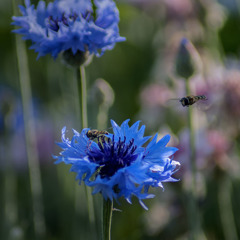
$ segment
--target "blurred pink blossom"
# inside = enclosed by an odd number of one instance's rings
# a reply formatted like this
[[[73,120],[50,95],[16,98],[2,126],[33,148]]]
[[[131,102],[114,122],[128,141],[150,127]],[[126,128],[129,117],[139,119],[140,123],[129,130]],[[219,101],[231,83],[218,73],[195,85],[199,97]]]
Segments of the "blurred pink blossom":
[[[195,136],[196,156],[196,165],[198,170],[203,169],[207,166],[207,158],[213,153],[214,149],[208,142],[207,133],[205,129],[203,129],[197,131]],[[184,129],[179,135],[179,144],[177,147],[180,151],[176,152],[175,157],[177,159],[181,162],[181,171],[190,171],[190,155],[189,136],[190,134],[188,129]]]
[[[191,15],[193,12],[193,6],[192,1],[188,0],[164,0],[165,6],[166,4],[168,14],[173,17],[175,18],[178,17],[185,17]]]
[[[231,148],[231,144],[228,136],[220,131],[215,129],[208,130],[206,129],[203,129],[196,131],[195,145],[196,149],[196,166],[198,170],[202,170],[206,169],[210,170],[216,166],[220,166],[223,169],[228,169],[228,165],[231,166],[229,162],[229,158],[227,157],[230,152]],[[175,154],[175,158],[181,162],[181,171],[190,172],[190,166],[189,135],[189,130],[185,129],[180,133],[179,138],[179,142],[180,144],[176,147],[180,150]]]
[[[230,147],[230,145],[229,141],[226,136],[226,135],[217,130],[209,130],[207,136],[207,140],[212,147],[213,149],[213,154],[216,156],[221,156],[222,154],[226,154]]]
[[[232,115],[232,117],[237,118],[239,118],[240,116],[240,71],[236,70],[232,70],[232,71],[227,72],[225,79],[224,90],[225,90],[224,99],[224,105],[228,113]]]
[[[173,96],[172,92],[167,86],[163,85],[155,84],[155,83],[149,85],[143,89],[140,95],[141,102],[143,106],[147,107],[151,107],[164,106],[169,99]]]

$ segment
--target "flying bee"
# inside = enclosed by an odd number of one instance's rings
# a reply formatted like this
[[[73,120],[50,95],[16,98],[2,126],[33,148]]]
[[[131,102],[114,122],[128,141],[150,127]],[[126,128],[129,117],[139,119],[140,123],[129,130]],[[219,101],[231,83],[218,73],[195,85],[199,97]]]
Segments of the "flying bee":
[[[182,105],[184,107],[188,107],[194,104],[200,100],[208,100],[206,96],[204,95],[199,95],[197,96],[191,95],[184,97],[180,99],[179,100],[179,101]]]
[[[96,129],[91,129],[93,130],[88,130],[86,134],[87,137],[91,140],[93,140],[97,138],[104,138],[106,134],[107,135],[109,134],[108,132],[103,130],[104,131],[100,131]]]
[[[190,96],[182,97],[183,98],[169,99],[170,100],[176,100],[181,103],[182,106],[184,107],[188,107],[198,102],[198,105],[200,105],[200,103],[199,101],[205,101],[208,100],[206,96],[204,95],[198,95],[196,96],[192,95],[188,95]],[[201,102],[201,103],[203,106],[204,104]]]

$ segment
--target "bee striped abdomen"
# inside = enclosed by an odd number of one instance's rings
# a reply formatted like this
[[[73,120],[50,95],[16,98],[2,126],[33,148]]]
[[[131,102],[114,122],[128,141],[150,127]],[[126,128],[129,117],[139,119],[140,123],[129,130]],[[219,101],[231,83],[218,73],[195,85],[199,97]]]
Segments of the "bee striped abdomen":
[[[207,100],[206,96],[202,95],[196,96],[191,95],[189,96],[184,97],[179,100],[184,108],[186,106],[188,107],[192,105],[198,101],[201,100]]]
[[[102,137],[102,138],[109,134],[107,131],[99,131],[95,129],[87,131],[86,135],[90,140],[94,140],[96,138]]]
[[[207,97],[204,95],[199,95],[201,96],[197,96],[195,97],[199,100],[207,100]]]

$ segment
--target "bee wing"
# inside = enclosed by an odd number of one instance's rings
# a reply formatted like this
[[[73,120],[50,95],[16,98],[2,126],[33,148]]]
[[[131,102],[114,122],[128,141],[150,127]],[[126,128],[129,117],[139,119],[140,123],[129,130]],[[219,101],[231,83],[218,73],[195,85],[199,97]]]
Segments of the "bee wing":
[[[170,99],[166,100],[168,101],[180,101],[182,99],[180,98],[172,98]]]
[[[184,106],[182,102],[182,98],[171,98],[173,99],[169,99],[167,102],[167,103],[166,107],[174,109],[178,111],[182,111],[182,109],[186,108],[184,107],[188,107],[188,106]]]
[[[198,101],[194,104],[193,103],[193,107],[196,107],[198,110],[203,111],[207,111],[211,106],[211,105],[210,101],[206,98],[207,99],[203,99]]]
[[[166,107],[174,106],[178,106],[180,104],[181,107],[180,98],[170,98],[172,99],[168,99],[165,104]]]

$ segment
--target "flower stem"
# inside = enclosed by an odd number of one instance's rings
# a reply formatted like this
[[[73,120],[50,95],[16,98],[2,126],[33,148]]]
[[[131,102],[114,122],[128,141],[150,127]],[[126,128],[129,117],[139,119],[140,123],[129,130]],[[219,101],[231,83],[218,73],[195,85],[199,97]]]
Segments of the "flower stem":
[[[222,227],[225,238],[226,239],[236,240],[239,239],[238,236],[236,225],[235,223],[231,197],[232,193],[232,183],[230,177],[226,174],[222,176],[220,181],[218,193],[218,199],[220,210],[220,218],[222,223]]]
[[[35,234],[37,239],[44,235],[46,230],[45,223],[43,213],[42,190],[42,185],[41,181],[39,161],[37,148],[36,144],[36,140],[35,123],[33,117],[32,95],[30,83],[30,75],[29,73],[27,56],[25,43],[22,41],[20,36],[16,35],[16,48],[18,65],[21,93],[23,110],[24,126],[26,143],[26,147],[28,162],[30,179],[30,183],[33,205],[33,218]],[[16,12],[15,1],[13,1],[14,12]]]
[[[190,239],[194,240],[198,238],[199,234],[199,223],[200,225],[199,219],[199,215],[197,207],[196,194],[196,159],[195,138],[195,133],[193,123],[193,111],[192,107],[188,107],[188,118],[189,138],[189,146],[190,156],[191,176],[191,186],[188,197],[189,201],[188,205],[190,228]],[[189,79],[190,78],[186,79],[186,95],[190,95],[190,88]]]
[[[96,20],[96,10],[97,8],[94,2],[94,0],[91,0],[92,5],[93,13],[94,20]]]
[[[85,70],[84,66],[80,66],[80,69],[77,69],[77,80],[78,88],[79,104],[81,111],[81,125],[82,129],[88,127],[87,108],[87,90],[86,77]],[[85,187],[86,197],[87,197],[88,211],[90,224],[92,228],[92,230],[95,230],[95,222],[94,207],[93,200],[90,188],[89,189],[86,185]]]
[[[103,201],[103,213],[102,217],[103,231],[103,235],[102,240],[110,240],[111,238],[111,225],[112,217],[113,201],[112,201],[109,199],[105,200],[104,198]]]
[[[190,160],[192,176],[192,191],[195,191],[196,181],[196,158],[195,141],[195,133],[193,125],[193,111],[192,107],[189,107],[188,110],[188,125],[190,134],[189,138],[190,154]],[[186,82],[186,94],[189,95],[190,95],[189,78]]]
[[[1,134],[2,139],[5,141],[1,141],[0,153],[0,159],[8,159],[8,161],[6,161],[6,166],[5,175],[3,179],[3,186],[4,206],[2,207],[4,210],[4,218],[1,220],[5,220],[7,228],[7,231],[11,231],[18,223],[18,212],[17,196],[16,198],[17,192],[17,179],[16,175],[14,171],[13,160],[10,153],[9,149],[9,139],[8,134],[9,134],[6,124],[3,129],[3,134]],[[7,114],[3,122],[7,122],[7,116],[8,118]],[[3,237],[4,239],[4,234]]]
[[[87,87],[86,80],[85,67],[83,66],[81,66],[80,69],[81,87],[79,84],[79,92],[81,92],[81,102],[82,116],[81,114],[82,120],[82,128],[87,128],[88,126],[87,109]],[[80,80],[79,83],[80,85]]]

